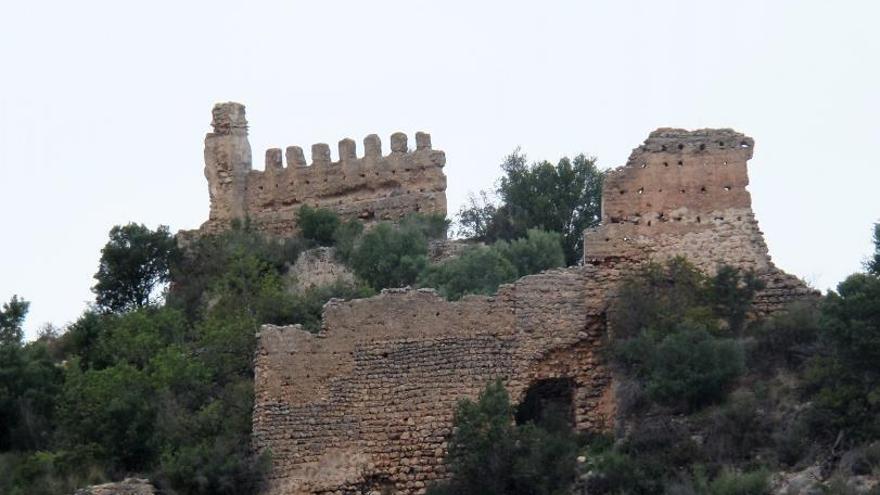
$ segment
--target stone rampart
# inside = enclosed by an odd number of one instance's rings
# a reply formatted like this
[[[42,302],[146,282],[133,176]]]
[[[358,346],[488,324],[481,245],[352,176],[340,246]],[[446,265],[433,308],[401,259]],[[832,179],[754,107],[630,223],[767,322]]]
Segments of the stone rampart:
[[[443,462],[457,401],[476,397],[489,381],[501,378],[515,403],[553,388],[568,398],[571,423],[580,431],[606,431],[614,422],[615,406],[611,372],[603,363],[601,350],[607,336],[606,316],[621,278],[642,262],[683,255],[710,273],[722,262],[755,271],[769,284],[756,301],[757,312],[768,312],[813,293],[804,284],[774,267],[751,209],[746,164],[752,153],[753,140],[730,130],[685,131],[661,128],[633,153],[626,165],[610,173],[604,188],[603,225],[586,233],[585,264],[526,277],[500,288],[495,297],[470,296],[454,302],[446,301],[431,290],[392,289],[370,299],[329,302],[324,309],[322,332],[313,335],[297,327],[264,326],[260,332],[255,368],[254,447],[271,453],[273,461],[268,490],[272,495],[389,493],[422,494],[430,482],[448,476]]]
[[[244,106],[237,103],[221,103],[213,107],[213,131],[205,137],[205,175],[208,181],[211,205],[209,219],[201,228],[202,232],[214,232],[227,228],[233,220],[249,221],[257,230],[272,235],[287,236],[296,233],[296,213],[302,205],[331,209],[347,219],[358,218],[368,224],[382,220],[396,221],[407,214],[418,212],[446,215],[446,178],[442,170],[445,164],[445,152],[432,149],[430,134],[416,133],[416,148],[410,150],[406,134],[396,133],[390,137],[390,154],[383,155],[380,138],[374,134],[364,138],[364,155],[358,158],[355,141],[343,138],[338,145],[338,161],[331,161],[330,147],[323,143],[311,145],[311,164],[307,162],[302,148],[290,145],[284,152],[276,147],[265,152],[265,170],[253,170]]]

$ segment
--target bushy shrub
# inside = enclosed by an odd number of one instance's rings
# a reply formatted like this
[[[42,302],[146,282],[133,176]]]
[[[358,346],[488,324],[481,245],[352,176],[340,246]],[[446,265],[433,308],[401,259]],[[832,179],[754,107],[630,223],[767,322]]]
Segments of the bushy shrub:
[[[790,306],[753,327],[750,333],[754,338],[754,342],[750,343],[748,355],[750,368],[771,371],[778,368],[789,369],[796,369],[809,357],[815,353],[815,343],[820,331],[820,313],[818,301],[800,301]]]
[[[474,246],[464,251],[460,256],[444,262],[427,267],[419,278],[419,286],[437,288],[442,295],[451,300],[456,300],[467,294],[491,294],[495,292],[500,284],[506,283],[516,279],[517,272],[514,266],[496,250],[483,246]]]
[[[707,419],[704,451],[710,459],[718,463],[732,462],[741,463],[753,458],[760,449],[772,447],[773,421],[768,416],[767,407],[763,407],[753,392],[740,390],[732,394],[725,404],[711,412]]]
[[[557,233],[544,231],[536,229],[529,229],[525,237],[510,241],[499,241],[493,246],[501,256],[510,262],[516,270],[518,277],[537,273],[552,268],[565,266],[565,255],[562,249],[562,237]]]
[[[351,255],[351,266],[355,273],[375,290],[411,285],[415,282],[418,275],[427,264],[427,242],[423,233],[417,228],[396,227],[387,223],[380,223],[363,234],[357,242]]]
[[[341,223],[334,232],[335,254],[338,259],[346,263],[350,263],[353,252],[357,241],[364,230],[363,223],[357,220],[350,220]]]
[[[703,328],[685,328],[663,338],[651,354],[640,356],[640,360],[637,364],[637,372],[645,377],[647,395],[659,403],[695,410],[705,405],[718,402],[725,397],[732,384],[744,370],[744,355],[741,345],[732,339],[715,337]]]
[[[449,482],[431,486],[428,493],[432,495],[451,494],[462,495],[563,495],[573,481],[577,443],[566,422],[550,420],[538,424],[530,422],[519,427],[513,423],[513,412],[508,395],[501,382],[497,381],[488,385],[476,402],[465,400],[459,403],[454,418],[454,429],[446,461],[453,473]]]
[[[185,249],[183,254],[171,266],[171,284],[167,304],[182,309],[190,321],[195,321],[204,316],[209,306],[210,294],[235,266],[241,268],[243,264],[260,265],[260,270],[264,272],[272,271],[279,275],[285,272],[287,266],[294,263],[302,250],[309,244],[298,237],[282,240],[269,239],[254,231],[247,225],[236,224],[233,228],[220,234],[200,237]]]
[[[500,241],[491,246],[473,246],[466,250],[458,257],[427,267],[419,277],[419,285],[438,289],[440,293],[450,300],[458,299],[467,294],[494,294],[500,284],[511,282],[519,277],[563,265],[564,259],[559,235],[537,230],[530,230],[527,237],[508,242]]]
[[[811,360],[807,374],[808,389],[813,399],[813,407],[810,413],[810,422],[815,433],[830,439],[844,431],[850,441],[877,437],[880,433],[880,278],[871,274],[854,274],[839,285],[837,292],[829,292],[822,304],[822,326],[819,338],[824,352]]]
[[[709,483],[708,490],[709,495],[769,495],[770,491],[769,480],[769,474],[765,471],[761,470],[743,473],[739,473],[731,470],[725,470],[717,477]]]
[[[614,341],[610,352],[617,363],[643,383],[647,396],[655,402],[691,411],[722,400],[745,368],[743,345],[734,338],[755,292],[760,286],[750,274],[722,267],[713,278],[705,276],[684,259],[676,258],[663,265],[650,264],[624,281],[611,315],[611,325]]]
[[[302,205],[297,213],[297,224],[300,229],[302,237],[313,241],[322,246],[331,246],[335,243],[334,234],[341,223],[339,216],[334,212],[330,210],[321,208],[313,208],[307,205]]]
[[[445,239],[449,228],[450,222],[444,215],[438,214],[432,214],[412,213],[405,216],[400,222],[400,227],[405,230],[411,229],[419,231],[424,235],[426,239]]]

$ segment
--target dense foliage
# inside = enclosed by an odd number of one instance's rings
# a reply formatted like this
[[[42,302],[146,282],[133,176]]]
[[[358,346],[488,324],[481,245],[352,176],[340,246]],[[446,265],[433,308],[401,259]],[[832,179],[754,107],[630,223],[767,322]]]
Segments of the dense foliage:
[[[320,209],[302,211],[303,235],[285,240],[266,239],[242,224],[220,235],[200,237],[180,249],[164,226],[154,231],[137,224],[115,227],[102,253],[95,289],[96,304],[60,335],[49,327],[33,342],[25,342],[22,327],[29,303],[15,296],[0,308],[0,491],[13,495],[69,493],[76,487],[137,473],[151,477],[168,494],[244,494],[257,492],[270,458],[250,451],[255,334],[262,323],[299,324],[308,331],[319,331],[322,306],[330,299],[365,297],[385,288],[411,284],[436,288],[451,300],[470,293],[489,294],[515,278],[563,265],[577,249],[573,225],[598,216],[587,203],[598,197],[588,191],[602,179],[591,172],[592,162],[580,157],[570,164],[525,166],[524,157],[512,156],[499,190],[504,203],[462,213],[462,222],[477,237],[495,242],[470,247],[457,257],[431,265],[428,245],[445,236],[448,225],[444,218],[414,215],[395,225],[381,222],[368,228]],[[682,259],[647,266],[624,281],[608,317],[612,340],[607,357],[619,374],[615,389],[620,427],[614,436],[576,437],[571,430],[570,410],[538,402],[514,407],[500,381],[489,385],[476,402],[464,401],[458,406],[447,459],[451,480],[430,488],[431,494],[563,494],[576,482],[592,494],[670,494],[755,495],[769,493],[769,472],[850,458],[848,472],[834,471],[829,490],[846,494],[845,474],[880,472],[880,398],[880,225],[874,228],[876,251],[864,267],[819,300],[805,301],[762,321],[749,314],[750,302],[763,285],[753,274],[722,265],[709,277]],[[357,282],[298,289],[288,270],[303,250],[317,245],[334,246],[337,258],[357,274]],[[528,194],[562,198],[555,204],[525,201]],[[566,193],[555,192],[564,176],[580,184]]]
[[[291,293],[285,270],[310,242],[304,239],[268,240],[241,226],[218,236],[201,237],[183,250],[144,248],[167,237],[167,229],[145,232],[138,226],[114,229],[104,253],[112,253],[113,263],[102,258],[101,271],[117,282],[100,285],[99,299],[128,302],[87,312],[60,337],[23,344],[20,328],[28,305],[14,298],[0,314],[0,375],[0,414],[4,425],[0,435],[0,493],[67,493],[77,486],[138,472],[149,476],[165,488],[181,494],[236,494],[256,492],[268,458],[256,457],[249,449],[253,392],[254,336],[261,323],[300,323],[307,329],[318,330],[322,305],[332,297],[363,297],[373,293],[362,285],[338,283]],[[131,288],[147,288],[148,280],[172,282],[163,305],[141,296],[130,298]]]
[[[563,158],[555,165],[546,161],[528,164],[526,156],[516,150],[506,158],[501,167],[504,174],[498,184],[496,192],[500,200],[499,204],[490,201],[487,193],[480,193],[479,198],[471,196],[468,203],[458,212],[459,233],[466,237],[486,242],[517,239],[525,236],[530,228],[560,233],[567,265],[575,264],[583,255],[582,235],[585,229],[598,224],[601,214],[601,195],[604,173],[598,170],[595,159],[582,154],[571,159]]]
[[[93,289],[98,307],[106,311],[123,311],[146,306],[150,303],[157,289],[163,284],[169,281],[169,267],[175,260],[178,253],[176,243],[166,226],[160,226],[155,232],[140,224],[130,223],[124,226],[114,226],[109,233],[110,239],[102,250],[98,272],[94,275],[97,282]]]
[[[624,282],[610,321],[614,339],[612,351],[617,362],[642,383],[649,400],[686,410],[695,410],[707,404],[719,402],[746,367],[743,346],[734,339],[742,330],[747,310],[755,292],[761,285],[751,273],[742,273],[730,267],[720,267],[713,277],[706,276],[682,258],[675,258],[662,265],[649,263],[640,273]]]
[[[475,245],[469,248],[459,256],[426,268],[419,278],[419,285],[436,288],[448,299],[458,299],[466,294],[493,294],[501,284],[510,282],[521,276],[564,265],[564,257],[559,234],[546,232],[532,229],[528,231],[527,236],[510,242],[498,241],[492,246]]]
[[[464,400],[459,403],[454,418],[454,432],[449,442],[447,462],[452,472],[452,478],[448,483],[436,485],[428,491],[429,495],[564,495],[573,481],[575,462],[578,444],[570,426],[558,410],[546,415],[540,421],[517,425],[513,423],[514,411],[505,387],[499,382],[489,383],[476,402]]]

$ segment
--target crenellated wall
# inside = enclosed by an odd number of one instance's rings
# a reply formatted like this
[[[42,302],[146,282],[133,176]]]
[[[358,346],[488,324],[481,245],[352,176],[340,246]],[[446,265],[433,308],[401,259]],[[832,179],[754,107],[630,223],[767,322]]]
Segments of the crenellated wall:
[[[269,234],[287,236],[296,232],[296,213],[302,205],[332,209],[345,218],[357,218],[367,223],[383,220],[395,221],[413,212],[446,214],[446,179],[443,169],[445,162],[445,152],[432,149],[430,134],[416,133],[415,150],[409,148],[407,136],[402,133],[392,134],[390,141],[390,153],[383,155],[380,137],[373,134],[364,138],[364,155],[358,158],[356,142],[346,138],[338,143],[338,161],[332,162],[328,144],[314,144],[311,148],[311,163],[307,162],[302,148],[290,145],[284,152],[276,147],[266,151],[264,170],[253,170],[244,106],[237,103],[220,103],[213,108],[212,132],[205,137],[205,175],[208,181],[211,205],[209,219],[202,227],[202,232],[214,232],[227,228],[234,219],[248,219],[258,230]]]

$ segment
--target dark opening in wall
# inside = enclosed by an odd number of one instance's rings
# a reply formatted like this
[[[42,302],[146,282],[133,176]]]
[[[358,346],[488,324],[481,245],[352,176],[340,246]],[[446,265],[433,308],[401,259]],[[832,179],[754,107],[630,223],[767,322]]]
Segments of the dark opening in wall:
[[[562,420],[570,426],[574,426],[574,416],[573,397],[575,386],[574,380],[567,378],[550,378],[536,381],[528,388],[522,402],[516,407],[515,419],[517,424],[521,425],[531,421],[540,424],[550,421],[557,421]]]
[[[705,143],[701,143],[699,146],[699,148],[701,151],[705,150],[706,146]]]
[[[678,166],[683,166],[683,161],[679,160],[678,162]]]
[[[678,147],[679,150],[683,150],[684,149],[684,145],[683,144],[679,144]]]

